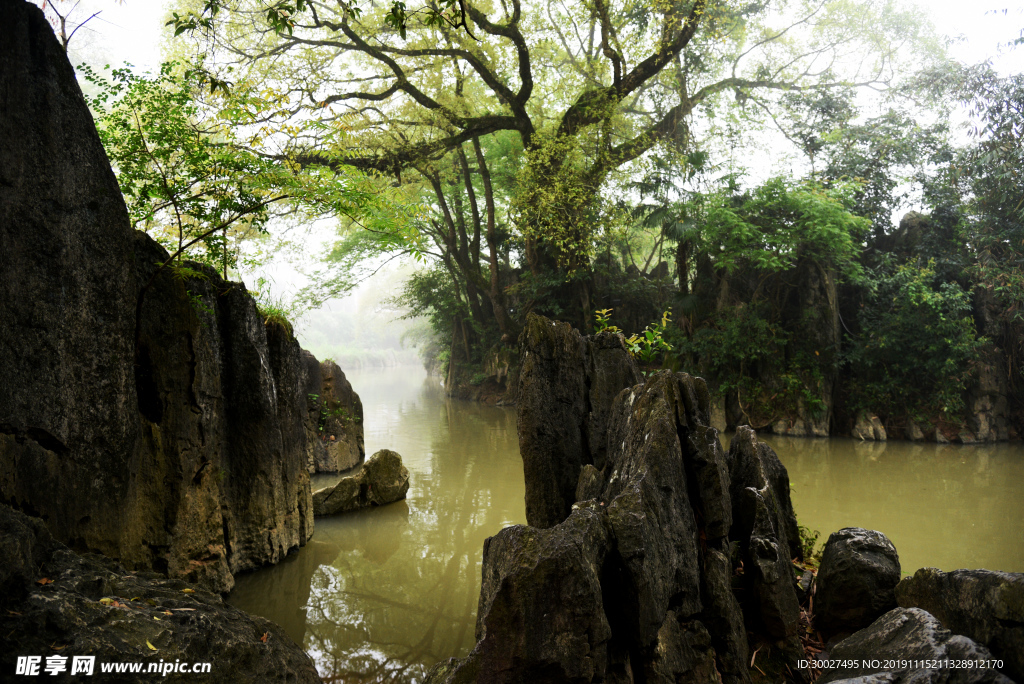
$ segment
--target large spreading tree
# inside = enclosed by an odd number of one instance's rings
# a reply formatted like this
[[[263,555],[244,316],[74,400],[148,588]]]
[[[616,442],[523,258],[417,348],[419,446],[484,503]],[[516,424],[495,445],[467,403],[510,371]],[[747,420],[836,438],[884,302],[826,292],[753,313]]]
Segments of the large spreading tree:
[[[781,3],[702,0],[562,0],[431,3],[412,10],[401,3],[377,8],[352,2],[201,1],[178,9],[178,27],[190,31],[209,69],[237,88],[260,92],[269,106],[262,122],[265,139],[288,140],[282,158],[297,164],[347,165],[391,177],[394,183],[420,194],[425,210],[416,235],[365,234],[353,241],[362,251],[404,249],[435,257],[457,285],[456,294],[476,330],[496,325],[503,334],[514,334],[517,317],[541,297],[526,298],[514,312],[506,298],[510,262],[533,279],[533,293],[561,291],[564,318],[586,325],[591,303],[587,280],[578,276],[590,268],[595,240],[608,224],[607,189],[656,150],[679,157],[681,165],[695,149],[694,132],[727,99],[772,107],[776,95],[854,87],[886,88],[904,66],[915,68],[934,54],[920,17],[889,2],[850,0]]]

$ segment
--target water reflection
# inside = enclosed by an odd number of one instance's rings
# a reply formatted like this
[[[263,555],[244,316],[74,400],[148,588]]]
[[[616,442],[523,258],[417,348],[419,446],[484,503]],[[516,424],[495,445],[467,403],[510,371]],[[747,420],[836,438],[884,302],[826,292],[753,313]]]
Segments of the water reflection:
[[[399,452],[412,477],[406,502],[330,518],[317,518],[313,542],[282,564],[241,578],[229,601],[236,606],[275,620],[310,653],[326,681],[347,682],[417,681],[436,661],[467,652],[473,646],[483,540],[508,525],[525,521],[522,464],[518,454],[514,411],[446,400],[440,387],[416,369],[403,368],[352,374],[348,377],[363,400],[367,454],[385,446]],[[338,477],[321,476],[315,486],[321,486]]]
[[[473,645],[483,540],[507,525],[525,522],[523,472],[515,433],[515,411],[446,400],[440,387],[415,368],[353,372],[349,377],[364,402],[366,453],[386,447],[399,451],[412,476],[406,502],[318,520],[312,542],[279,565],[240,577],[229,603],[277,622],[312,655],[322,676],[329,682],[417,682],[436,661],[467,653]],[[1019,445],[976,446],[865,442],[843,439],[769,438],[789,470],[799,522],[826,535],[844,526],[859,526],[881,530],[896,543],[905,572],[927,565],[948,569],[972,567],[1024,572],[1024,449]],[[322,476],[317,487],[338,478]]]

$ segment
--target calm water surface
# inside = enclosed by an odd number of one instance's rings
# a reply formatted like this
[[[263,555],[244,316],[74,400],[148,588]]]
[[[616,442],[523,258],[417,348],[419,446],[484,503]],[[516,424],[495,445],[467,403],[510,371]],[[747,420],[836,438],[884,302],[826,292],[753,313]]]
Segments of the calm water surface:
[[[523,475],[516,436],[514,409],[491,408],[446,399],[440,386],[418,368],[357,371],[347,375],[363,401],[367,455],[383,447],[398,450],[411,474],[411,487],[405,502],[329,518],[318,518],[312,542],[279,565],[239,577],[229,603],[277,622],[311,654],[326,682],[416,682],[438,660],[466,654],[473,646],[483,540],[508,525],[525,522]],[[882,530],[896,544],[905,573],[926,565],[947,569],[977,567],[1024,572],[1024,449],[1019,444],[990,446],[916,445],[900,442],[876,444],[843,439],[767,438],[789,470],[799,522],[826,535],[846,525]],[[317,476],[314,489],[338,478]]]

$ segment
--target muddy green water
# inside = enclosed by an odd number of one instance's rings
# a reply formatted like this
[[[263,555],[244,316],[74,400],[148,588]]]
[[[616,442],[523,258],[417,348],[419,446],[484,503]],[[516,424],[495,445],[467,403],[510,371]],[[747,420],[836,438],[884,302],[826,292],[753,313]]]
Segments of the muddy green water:
[[[318,518],[312,542],[281,564],[239,577],[229,603],[277,622],[310,653],[327,682],[417,682],[435,661],[466,654],[473,645],[483,540],[507,525],[525,522],[523,477],[516,436],[514,409],[491,408],[445,399],[440,385],[416,367],[352,372],[348,377],[363,400],[366,453],[385,447],[399,451],[412,476],[407,501],[332,518]],[[917,445],[900,442],[873,444],[844,439],[768,438],[790,473],[799,522],[826,535],[846,525],[882,530],[897,546],[905,573],[926,565],[947,569],[965,567],[1024,572],[1024,447],[1018,444],[989,446]],[[314,489],[338,479],[319,476]]]

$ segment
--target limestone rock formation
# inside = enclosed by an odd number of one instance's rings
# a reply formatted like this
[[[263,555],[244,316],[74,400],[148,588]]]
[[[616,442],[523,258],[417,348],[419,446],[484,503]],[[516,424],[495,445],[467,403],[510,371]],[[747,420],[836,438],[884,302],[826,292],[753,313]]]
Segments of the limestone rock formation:
[[[603,468],[607,413],[618,391],[640,382],[640,374],[619,335],[605,334],[586,339],[569,325],[530,314],[521,337],[521,366],[519,383],[517,424],[526,482],[526,513],[529,524],[539,527],[551,527],[566,518],[574,501],[580,469],[587,462]]]
[[[118,542],[91,531],[91,520],[118,520],[138,426],[133,369],[136,289],[131,232],[126,208],[72,69],[39,8],[20,0],[1,0],[0,9],[0,211],[0,411],[0,495],[46,515],[49,528],[62,540],[80,539],[100,551],[116,550]],[[107,478],[95,470],[97,461],[116,466]]]
[[[979,348],[978,371],[967,392],[968,426],[976,440],[980,442],[1006,441],[1010,437],[1012,408],[1010,402],[1013,395],[1010,386],[1011,371],[1007,368],[1008,357],[999,351],[997,340],[1007,333],[1000,315],[1000,306],[996,303],[993,293],[982,287],[977,287],[974,293],[974,317],[979,337],[984,336],[989,340]]]
[[[375,505],[385,505],[405,498],[409,487],[409,473],[396,452],[384,449],[373,454],[356,474],[344,477],[335,485],[317,490],[312,496],[312,504],[315,515],[323,516],[355,510]]]
[[[305,463],[305,382],[299,347],[288,329],[264,322],[243,285],[223,281],[212,269],[190,264],[199,275],[182,281],[157,268],[169,255],[147,235],[131,231],[123,200],[67,58],[38,7],[18,0],[0,0],[0,130],[19,133],[0,136],[0,384],[0,499],[42,518],[54,537],[78,551],[100,552],[131,568],[165,572],[218,591],[230,590],[234,573],[278,561],[312,535],[312,505]]]
[[[302,351],[302,362],[305,368],[307,413],[305,420],[307,468],[310,474],[324,472],[338,472],[351,469],[364,460],[364,430],[362,422],[362,404],[342,370],[332,361],[319,362],[308,352]]]
[[[114,562],[94,554],[80,556],[53,540],[43,523],[0,504],[0,550],[4,557],[0,580],[0,667],[6,676],[14,673],[17,655],[64,656],[70,664],[74,656],[95,656],[94,675],[98,681],[169,682],[215,681],[229,683],[271,682],[312,683],[321,681],[308,655],[285,635],[282,629],[267,620],[246,614],[223,603],[219,596],[153,573],[128,573]],[[102,663],[174,664],[178,660],[184,663],[211,663],[209,676],[190,673],[146,673],[115,677],[100,675]],[[40,669],[41,676],[52,681],[78,681],[82,677],[48,676]]]
[[[864,440],[887,441],[887,434],[885,428],[878,416],[867,412],[861,412],[858,416],[851,434],[852,437]]]
[[[974,570],[958,570],[946,573],[934,568],[924,568],[897,584],[895,593],[898,604],[904,608],[916,607],[926,610],[939,620],[944,628],[970,638],[991,650],[994,656],[1004,660],[1003,673],[1019,682],[1024,681],[1024,574]]]
[[[901,569],[898,554],[894,545],[880,532],[858,528],[844,528],[830,535],[824,547],[814,590],[814,625],[828,639],[839,633],[849,634],[868,626],[883,614],[896,607],[895,588],[900,581]]]
[[[857,665],[852,667],[826,670],[817,684],[842,681],[849,682],[936,684],[1013,684],[1010,679],[991,668],[940,667],[934,668],[909,667],[889,670],[884,669],[885,661],[935,661],[939,660],[988,661],[993,658],[992,653],[967,637],[953,634],[941,626],[938,620],[924,610],[913,608],[896,608],[882,616],[868,627],[844,639],[829,650],[827,658]]]
[[[428,676],[428,682],[727,682],[749,682],[748,632],[769,644],[796,681],[807,681],[797,662],[803,656],[797,636],[798,607],[790,559],[800,555],[786,471],[773,452],[748,429],[739,433],[726,454],[710,421],[710,397],[702,379],[663,371],[618,392],[604,413],[604,436],[585,429],[602,404],[592,397],[610,394],[610,385],[624,383],[634,367],[627,355],[619,356],[619,367],[597,371],[614,381],[597,384],[591,363],[597,345],[617,356],[618,349],[609,341],[582,338],[568,327],[532,316],[522,339],[525,351],[519,399],[520,437],[524,463],[543,455],[542,467],[527,467],[527,503],[532,492],[543,492],[540,502],[551,526],[511,526],[485,542],[476,647],[467,658],[440,663]],[[577,500],[559,520],[556,514],[565,498],[559,481],[572,479]],[[572,447],[562,461],[545,436]]]

